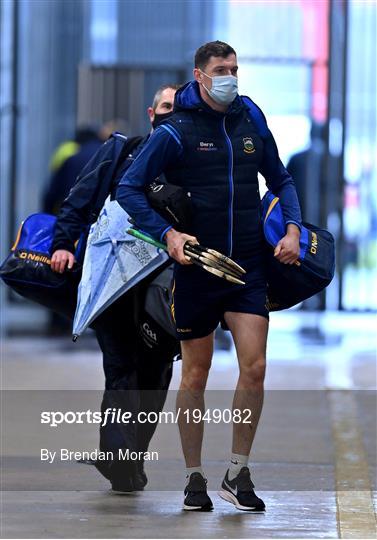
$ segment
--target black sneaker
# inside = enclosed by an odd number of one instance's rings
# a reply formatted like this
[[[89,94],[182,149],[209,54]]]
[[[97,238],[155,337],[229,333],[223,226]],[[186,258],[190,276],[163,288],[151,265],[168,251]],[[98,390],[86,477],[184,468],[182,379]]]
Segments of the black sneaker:
[[[144,470],[144,464],[141,462],[137,462],[137,470],[133,478],[133,482],[134,484],[135,490],[140,491],[144,490],[144,488],[148,482],[148,479]]]
[[[112,493],[121,495],[130,493],[136,491],[143,490],[147,482],[147,478],[144,472],[143,466],[135,468],[133,464],[129,467],[123,467],[119,471],[119,464],[117,468],[117,463],[109,462],[102,460],[87,460],[81,459],[76,462],[89,465],[94,465],[99,472],[107,479],[110,480],[112,486],[111,491]]]
[[[199,472],[195,472],[190,475],[189,481],[184,491],[185,499],[184,498],[183,508],[184,510],[195,511],[210,511],[214,508],[211,500],[207,493],[207,481]]]
[[[111,493],[118,495],[126,495],[132,493],[136,490],[133,483],[132,479],[130,479],[122,482],[116,481],[111,481]]]
[[[235,479],[229,481],[228,470],[221,485],[222,489],[218,493],[221,498],[235,505],[237,509],[248,511],[265,511],[265,505],[263,500],[256,496],[253,488],[255,487],[251,479],[248,467],[243,467]]]
[[[110,465],[109,474],[109,479],[111,483],[113,493],[121,495],[129,493],[135,491],[134,477],[137,470],[135,461],[127,461],[113,460]]]

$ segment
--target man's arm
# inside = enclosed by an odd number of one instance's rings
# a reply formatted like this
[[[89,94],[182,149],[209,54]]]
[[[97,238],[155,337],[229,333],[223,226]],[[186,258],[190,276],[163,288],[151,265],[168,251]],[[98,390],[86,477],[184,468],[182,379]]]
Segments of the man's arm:
[[[90,225],[96,220],[103,205],[108,195],[113,189],[121,172],[130,165],[129,154],[140,149],[147,138],[139,136],[126,138],[120,134],[113,134],[98,150],[85,166],[79,174],[73,187],[63,204],[57,220],[52,250],[51,269],[62,273],[67,263],[70,269],[74,262],[75,243],[80,237],[82,233],[86,233]]]
[[[112,163],[112,156],[110,140],[103,144],[85,166],[77,177],[74,184],[62,205],[57,219],[52,250],[63,249],[74,253],[75,249],[75,243],[87,226],[94,221],[91,218],[91,212],[96,201],[95,200],[99,192],[101,183]],[[99,166],[99,154],[102,154]]]
[[[280,159],[275,141],[271,132],[269,132],[269,136],[265,139],[264,156],[260,171],[265,178],[267,187],[280,199],[280,203],[287,226],[290,223],[294,224],[301,230],[301,213],[295,185],[292,177],[282,163]]]
[[[242,99],[247,108],[250,115],[257,128],[258,132],[262,138],[264,143],[264,151],[262,163],[259,169],[266,181],[267,186],[275,195],[279,196],[282,209],[286,224],[287,233],[294,231],[296,235],[300,232],[301,226],[301,213],[296,190],[292,177],[284,167],[279,157],[278,150],[273,136],[267,125],[267,121],[263,112],[248,96],[242,96]]]
[[[98,206],[98,198],[100,193],[108,193],[111,186],[103,186],[104,178],[112,179],[107,173],[111,166],[112,162],[112,156],[111,145],[110,140],[103,144],[93,157],[89,161],[80,173],[75,182],[68,196],[64,201],[61,208],[57,219],[52,247],[51,270],[62,273],[68,263],[68,269],[72,268],[74,262],[75,244],[82,234],[95,219],[93,212],[94,208]],[[98,156],[101,152],[101,161]]]
[[[71,269],[75,261],[74,255],[75,251],[75,243],[86,230],[88,228],[90,208],[91,196],[90,190],[85,189],[89,187],[84,184],[76,187],[69,195],[63,204],[57,219],[52,249],[51,265],[51,269],[62,274],[66,268]]]
[[[163,127],[157,128],[153,133],[147,143],[138,155],[132,165],[128,169],[119,183],[116,194],[116,198],[118,202],[134,220],[138,228],[144,231],[156,239],[163,240],[165,234],[172,226],[165,220],[154,210],[150,206],[145,193],[145,188],[159,177],[169,164],[179,159],[182,151],[182,145],[178,133],[174,132],[175,137],[170,134],[170,125],[168,130]]]
[[[179,134],[171,125],[164,125],[159,127],[154,131],[149,140],[119,183],[116,196],[118,202],[134,220],[138,228],[155,238],[167,242],[169,255],[182,264],[187,264],[188,260],[183,253],[183,244],[189,240],[197,243],[196,238],[177,231],[151,207],[145,194],[145,187],[159,177],[169,165],[180,159],[183,149]]]
[[[280,199],[280,203],[286,224],[286,235],[278,244],[275,249],[274,256],[281,262],[287,264],[292,264],[297,261],[299,254],[299,242],[301,227],[301,213],[295,185],[293,179],[282,163],[279,156],[277,147],[272,133],[268,129],[268,134],[264,141],[264,154],[262,163],[260,167],[260,171],[265,178],[267,187]]]
[[[66,267],[71,270],[75,261],[74,255],[75,251],[75,243],[86,230],[88,228],[90,207],[90,194],[86,191],[85,186],[80,186],[80,188],[75,190],[68,197],[64,202],[58,216],[55,228],[55,233],[52,247],[51,268],[54,271],[63,273]]]

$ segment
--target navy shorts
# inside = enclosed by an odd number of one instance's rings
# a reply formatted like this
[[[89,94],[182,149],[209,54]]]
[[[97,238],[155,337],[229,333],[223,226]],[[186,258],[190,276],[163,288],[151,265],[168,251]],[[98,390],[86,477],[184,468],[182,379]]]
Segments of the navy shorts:
[[[212,333],[223,319],[225,312],[238,312],[259,315],[269,319],[269,312],[266,306],[267,292],[266,277],[264,263],[235,259],[247,272],[244,276],[245,285],[234,284],[211,274],[197,266],[175,264],[172,313],[176,324],[176,333],[179,340],[185,340],[204,337]]]

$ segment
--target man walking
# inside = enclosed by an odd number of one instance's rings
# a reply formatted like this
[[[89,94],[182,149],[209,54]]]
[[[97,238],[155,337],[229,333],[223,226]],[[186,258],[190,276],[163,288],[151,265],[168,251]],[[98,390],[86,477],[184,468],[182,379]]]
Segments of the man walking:
[[[114,407],[119,407],[128,412],[158,412],[162,410],[172,375],[172,362],[177,350],[177,342],[174,338],[166,339],[165,332],[156,324],[153,328],[155,342],[146,344],[145,340],[139,331],[139,321],[144,299],[146,286],[142,283],[121,297],[99,316],[93,324],[97,339],[103,354],[103,365],[105,377],[105,389],[101,410]],[[74,265],[75,242],[83,232],[87,231],[95,208],[101,208],[109,193],[114,194],[119,179],[150,137],[133,137],[126,141],[127,158],[119,165],[119,171],[111,180],[111,185],[106,186],[92,185],[93,181],[99,183],[101,179],[98,175],[90,182],[79,176],[74,187],[63,204],[57,220],[52,251],[51,266],[52,270],[61,273]],[[111,423],[100,427],[100,451],[111,451],[117,456],[119,448],[139,452],[146,452],[157,425],[147,421],[147,423],[118,425]],[[111,462],[97,461],[95,466],[111,483],[113,491],[124,493],[143,489],[147,482],[142,461],[112,460]],[[164,85],[157,90],[152,105],[147,111],[153,129],[171,115],[177,85]]]
[[[266,362],[266,344],[269,314],[266,305],[266,283],[258,181],[258,171],[264,176],[268,187],[280,200],[286,223],[286,235],[275,248],[275,255],[282,264],[292,264],[298,259],[301,215],[293,180],[281,163],[273,137],[259,108],[248,98],[239,97],[237,90],[237,59],[235,50],[226,43],[218,41],[205,44],[195,54],[194,81],[188,83],[176,93],[173,116],[153,134],[143,151],[128,170],[118,186],[117,199],[141,228],[156,238],[166,240],[170,255],[176,260],[175,275],[174,307],[177,335],[181,341],[182,357],[182,378],[176,406],[189,412],[199,408],[204,412],[204,392],[212,359],[214,331],[220,321],[225,321],[234,339],[239,365],[239,377],[233,400],[233,410],[251,410],[251,421],[234,422],[230,464],[222,483],[220,496],[242,510],[264,511],[265,504],[254,492],[248,461],[263,404],[263,390]],[[191,195],[194,211],[192,229],[183,233],[177,231],[149,207],[143,189],[163,171],[167,180],[186,189]],[[203,435],[203,423],[186,422],[187,414],[179,420],[180,435],[187,469],[184,510],[211,510],[213,506],[206,489],[206,481],[201,464],[201,451]],[[216,249],[231,257],[246,270],[244,286],[224,281],[190,264],[183,252],[183,246],[188,241]]]

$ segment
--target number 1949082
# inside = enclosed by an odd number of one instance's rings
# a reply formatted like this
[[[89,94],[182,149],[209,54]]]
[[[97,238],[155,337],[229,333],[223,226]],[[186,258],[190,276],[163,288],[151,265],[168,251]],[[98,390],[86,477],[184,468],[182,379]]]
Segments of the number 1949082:
[[[182,414],[187,424],[188,423],[197,423],[204,422],[217,424],[220,423],[252,423],[252,411],[249,409],[233,409],[235,410],[214,408],[215,409],[207,409],[203,411],[199,409],[193,409],[177,410],[177,419]]]

